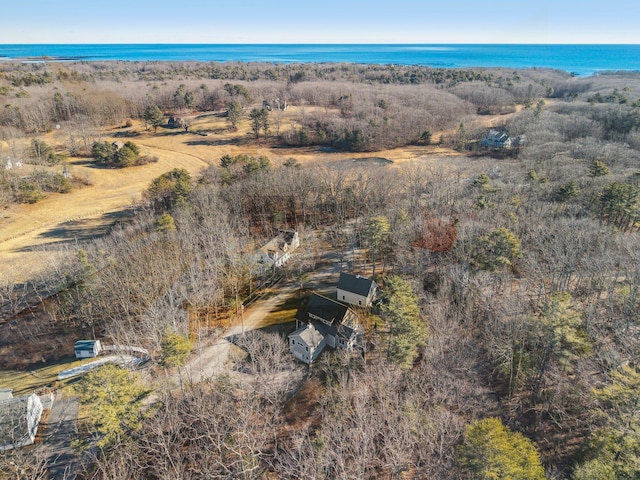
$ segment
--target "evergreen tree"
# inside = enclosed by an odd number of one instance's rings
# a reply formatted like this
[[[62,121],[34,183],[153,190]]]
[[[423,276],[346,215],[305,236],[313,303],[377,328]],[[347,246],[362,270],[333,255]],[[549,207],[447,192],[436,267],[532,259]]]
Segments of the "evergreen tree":
[[[593,177],[604,176],[610,173],[609,167],[603,162],[598,160],[594,160],[588,168],[588,172],[589,176]]]
[[[562,185],[556,190],[554,195],[556,200],[560,202],[564,202],[579,195],[580,189],[575,181],[570,181],[567,183]]]
[[[256,138],[259,138],[260,130],[262,130],[266,138],[269,128],[269,111],[265,108],[255,108],[251,110],[250,115],[252,129]]]
[[[243,108],[241,104],[236,100],[232,100],[226,103],[227,111],[227,119],[233,129],[236,129],[239,122],[242,116]]]
[[[478,237],[475,242],[471,257],[471,263],[477,268],[492,271],[507,267],[511,267],[514,261],[522,257],[521,244],[519,238],[507,228],[493,230],[487,235]]]
[[[157,204],[161,204],[164,208],[168,209],[179,203],[185,202],[193,187],[190,174],[186,169],[180,168],[176,168],[154,179],[149,188],[145,193],[145,197],[149,200]]]
[[[540,460],[540,455],[534,443],[518,432],[512,432],[497,418],[489,418],[484,420],[477,420],[467,427],[463,441],[458,450],[459,455],[458,461],[462,469],[469,473],[474,480],[496,480],[500,479],[519,480],[545,480],[545,472]]]
[[[612,182],[605,187],[600,197],[600,212],[602,216],[611,223],[619,228],[624,229],[628,228],[631,222],[637,220],[640,208],[639,193],[638,189],[634,186],[626,183]]]
[[[368,220],[364,234],[370,247],[372,256],[373,270],[372,276],[375,278],[376,270],[376,261],[378,256],[386,244],[389,234],[390,226],[387,217],[383,216],[375,216]]]
[[[418,299],[410,284],[398,276],[391,276],[384,282],[388,297],[388,302],[383,308],[383,314],[390,325],[388,354],[390,359],[403,368],[410,368],[418,352],[418,348],[426,343],[427,329],[420,317],[420,310],[418,304]]]
[[[600,416],[607,423],[604,427],[596,431],[589,440],[586,461],[575,468],[572,480],[592,480],[637,479],[640,475],[640,417],[637,412],[640,405],[640,373],[635,369],[627,366],[618,371],[611,372],[612,384],[604,388],[594,390],[594,394],[601,404]]]
[[[97,430],[103,436],[98,442],[98,446],[107,446],[112,444],[116,441],[128,430],[137,429],[140,425],[140,403],[146,391],[142,385],[140,375],[122,368],[112,363],[107,364],[90,372],[81,380],[76,388],[83,403],[89,407],[91,418]]]
[[[157,127],[162,125],[164,122],[164,115],[162,111],[156,104],[147,106],[144,113],[144,117],[145,123],[154,127],[154,132],[157,132]]]
[[[161,343],[161,359],[160,363],[165,367],[179,366],[183,365],[193,348],[193,344],[188,337],[171,332],[167,332],[164,336]]]

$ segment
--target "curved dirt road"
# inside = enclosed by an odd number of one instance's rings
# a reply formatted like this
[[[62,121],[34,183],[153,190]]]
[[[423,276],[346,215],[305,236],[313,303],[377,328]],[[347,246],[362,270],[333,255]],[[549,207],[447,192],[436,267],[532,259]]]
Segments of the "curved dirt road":
[[[255,329],[260,328],[265,317],[279,305],[285,302],[287,298],[295,293],[297,286],[291,282],[277,286],[277,293],[268,294],[259,299],[244,311],[244,318],[236,318],[229,329],[225,333],[224,338],[217,339],[212,343],[204,343],[197,346],[186,365],[181,368],[172,375],[173,382],[185,381],[194,384],[216,377],[223,369],[227,361],[233,344],[230,340],[234,337]]]

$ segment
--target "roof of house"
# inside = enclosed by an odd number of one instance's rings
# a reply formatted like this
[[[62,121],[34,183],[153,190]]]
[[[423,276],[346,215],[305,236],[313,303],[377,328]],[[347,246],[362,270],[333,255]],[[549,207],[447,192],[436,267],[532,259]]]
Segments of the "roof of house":
[[[297,231],[290,229],[280,229],[279,232],[279,236],[282,236],[285,242],[289,244],[291,244],[296,236],[297,235]]]
[[[285,252],[286,242],[281,238],[275,237],[262,247],[260,250],[265,253],[278,252]]]
[[[313,293],[309,298],[306,309],[307,313],[320,318],[332,324],[335,323],[341,323],[349,311],[349,307],[337,301],[325,296],[315,293]]]
[[[93,350],[98,340],[80,340],[75,342],[74,349],[77,350]]]
[[[350,292],[366,297],[369,295],[372,287],[375,283],[374,281],[359,275],[354,275],[346,273],[341,273],[338,282],[337,289],[338,289]]]
[[[317,321],[313,321],[302,326],[290,334],[289,337],[299,337],[305,344],[313,349],[317,348],[326,336],[330,335],[336,337],[343,338],[347,340],[351,339],[357,331],[357,327],[341,324],[327,325]]]
[[[496,141],[499,142],[503,142],[509,139],[509,135],[505,132],[493,129],[490,129],[486,137],[484,137],[488,140]]]
[[[344,338],[344,339],[348,340],[359,330],[354,324],[354,326],[343,324],[336,324],[338,325],[333,325],[326,327],[328,333],[336,337]]]
[[[293,332],[288,336],[292,337],[295,336],[300,338],[306,345],[314,349],[324,340],[325,334],[318,329],[313,323],[309,323],[302,326]]]

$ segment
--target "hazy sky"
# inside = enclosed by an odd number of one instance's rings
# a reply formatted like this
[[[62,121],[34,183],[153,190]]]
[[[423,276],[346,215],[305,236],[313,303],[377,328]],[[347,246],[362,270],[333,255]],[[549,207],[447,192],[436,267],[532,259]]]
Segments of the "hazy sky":
[[[269,1],[265,0],[110,0],[0,0],[0,43],[636,43],[640,43],[640,8],[636,0],[554,0],[525,1],[479,0],[368,0]]]

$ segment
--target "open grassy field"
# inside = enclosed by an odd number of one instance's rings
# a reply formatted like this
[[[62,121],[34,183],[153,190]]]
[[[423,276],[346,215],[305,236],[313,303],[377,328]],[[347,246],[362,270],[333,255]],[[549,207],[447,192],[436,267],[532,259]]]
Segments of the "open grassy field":
[[[44,200],[32,205],[15,205],[0,212],[0,281],[19,282],[29,280],[45,267],[56,262],[67,251],[65,245],[103,234],[126,213],[127,209],[141,201],[143,192],[154,178],[174,168],[184,168],[194,175],[209,165],[217,165],[224,154],[266,155],[275,166],[292,157],[304,164],[311,162],[342,162],[360,158],[380,157],[396,164],[413,161],[436,163],[459,153],[439,145],[411,146],[376,152],[341,152],[316,148],[283,148],[261,139],[257,141],[253,138],[248,120],[244,120],[236,131],[230,130],[225,118],[219,114],[204,113],[192,116],[190,130],[160,128],[155,132],[140,121],[134,121],[131,127],[115,126],[102,132],[105,141],[132,140],[141,147],[141,153],[158,157],[158,162],[124,169],[97,168],[90,158],[71,158],[67,160],[73,175],[90,184],[66,194],[49,194]],[[64,145],[67,133],[63,129],[51,131],[44,139],[57,147]],[[282,113],[282,125],[295,123],[302,113],[302,108],[294,106]],[[482,116],[481,121],[485,126],[494,125],[506,116]],[[451,132],[437,132],[434,136],[435,141]],[[314,107],[303,107],[307,113]]]

